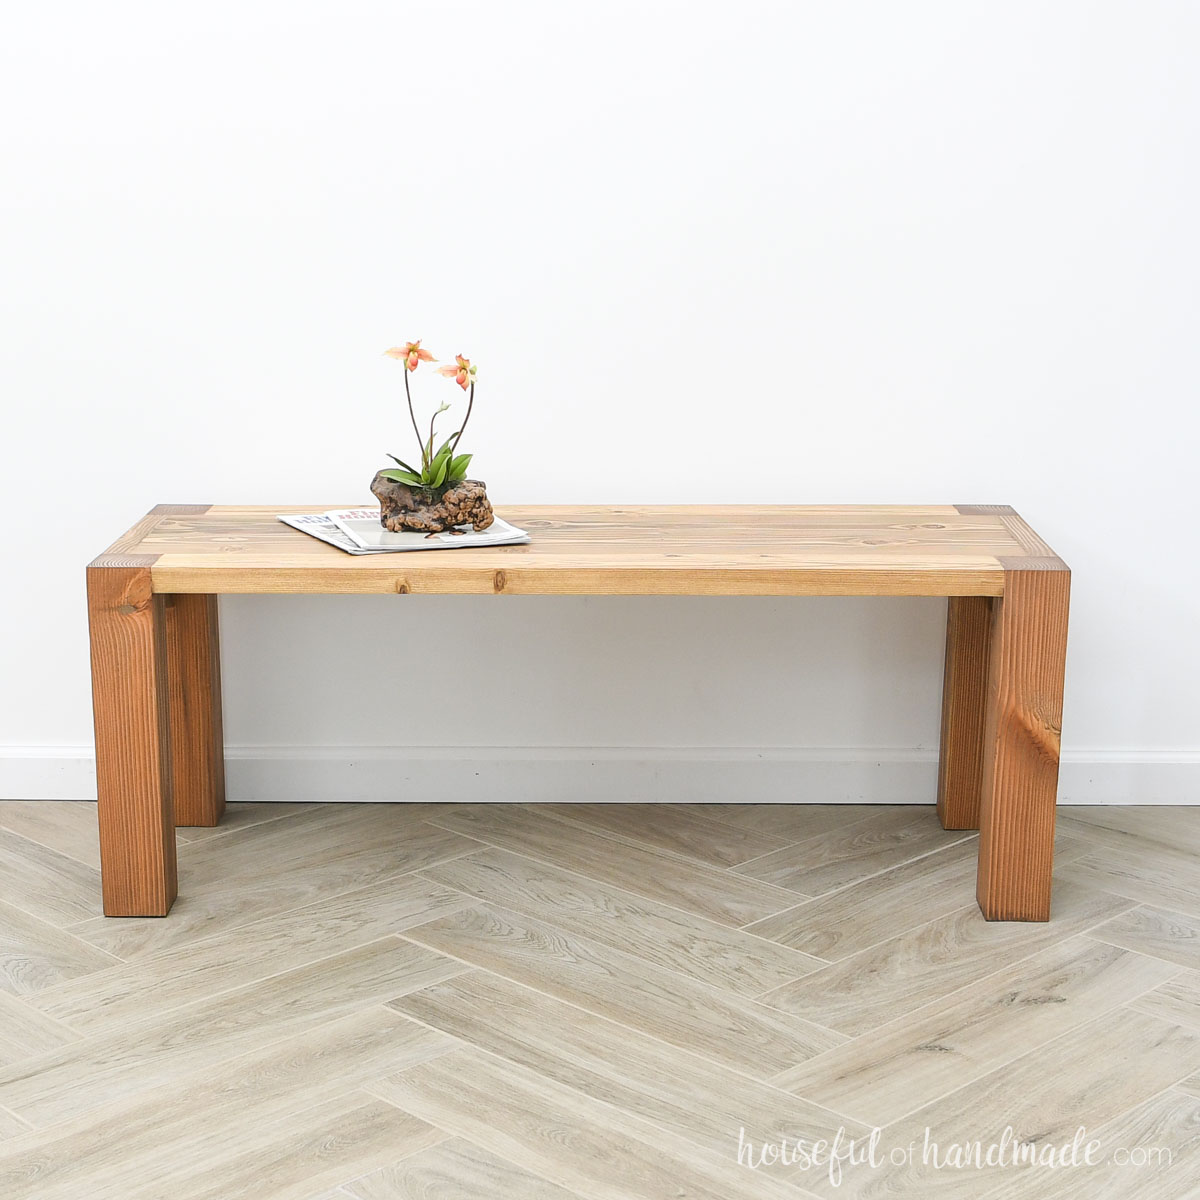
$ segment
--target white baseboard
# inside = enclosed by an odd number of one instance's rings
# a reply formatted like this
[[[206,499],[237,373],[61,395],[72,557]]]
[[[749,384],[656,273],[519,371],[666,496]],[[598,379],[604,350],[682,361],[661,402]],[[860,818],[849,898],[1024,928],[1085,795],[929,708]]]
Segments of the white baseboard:
[[[478,747],[444,748],[232,746],[227,748],[228,792],[231,800],[284,801],[594,801],[872,803],[932,803],[936,790],[936,751],[900,748],[696,748]],[[1061,804],[1200,804],[1200,750],[1137,751],[1084,750],[1064,753],[1060,779]],[[90,746],[0,746],[0,799],[95,799],[94,764]]]

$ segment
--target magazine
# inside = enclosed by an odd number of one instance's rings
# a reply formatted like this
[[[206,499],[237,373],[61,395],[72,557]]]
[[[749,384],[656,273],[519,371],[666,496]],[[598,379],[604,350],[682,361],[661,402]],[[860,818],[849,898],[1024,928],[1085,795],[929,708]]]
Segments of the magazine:
[[[336,509],[325,513],[284,514],[277,516],[281,522],[351,554],[374,554],[416,550],[444,549],[527,543],[530,539],[528,533],[511,525],[497,517],[487,529],[477,532],[469,526],[441,533],[391,533],[382,528],[379,508]]]

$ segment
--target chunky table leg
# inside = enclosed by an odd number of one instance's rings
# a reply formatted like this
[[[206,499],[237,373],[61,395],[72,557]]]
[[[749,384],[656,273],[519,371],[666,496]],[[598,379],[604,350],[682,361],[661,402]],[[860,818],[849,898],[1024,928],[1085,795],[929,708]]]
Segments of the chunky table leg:
[[[979,829],[984,750],[984,739],[992,602],[990,597],[950,597],[948,609],[937,802],[937,814],[944,830]]]
[[[98,807],[104,912],[110,916],[159,916],[167,914],[177,893],[176,856],[172,802],[166,668],[166,632],[162,597],[151,594],[150,566],[154,556],[111,555],[95,560],[87,574],[97,772]]]
[[[167,595],[165,605],[170,736],[175,822],[177,826],[216,826],[225,808],[225,788],[217,604],[217,596],[196,594]]]
[[[990,920],[1049,920],[1054,833],[1070,582],[1070,572],[1059,558],[1001,558],[1005,571],[1005,594],[993,602],[987,709],[985,730],[977,898],[984,916]]]

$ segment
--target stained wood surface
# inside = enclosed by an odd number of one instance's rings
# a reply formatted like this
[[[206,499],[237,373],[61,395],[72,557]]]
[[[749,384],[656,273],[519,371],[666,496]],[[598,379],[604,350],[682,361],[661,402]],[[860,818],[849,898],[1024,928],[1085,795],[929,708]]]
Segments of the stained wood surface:
[[[209,827],[216,826],[225,808],[225,786],[217,599],[214,595],[172,595],[166,602],[167,669],[175,825]]]
[[[948,604],[937,800],[937,813],[945,830],[978,830],[982,786],[992,600],[985,597],[950,597]]]
[[[946,895],[966,886],[973,837],[931,853],[919,837],[894,841],[913,856],[814,900],[739,876],[710,856],[712,824],[752,831],[777,853],[847,828],[893,843],[898,808],[680,807],[684,840],[666,838],[651,809],[614,807],[585,824],[542,816],[545,838],[523,853],[534,806],[486,805],[487,820],[461,821],[476,810],[447,805],[231,806],[226,831],[180,845],[179,921],[86,919],[78,898],[97,874],[98,846],[79,834],[96,813],[91,803],[1,803],[0,914],[0,1195],[6,1200],[156,1200],[160,1197],[290,1197],[294,1200],[662,1200],[666,1195],[725,1200],[1102,1198],[1180,1200],[1200,1187],[1200,975],[1196,969],[1200,865],[1181,850],[1200,840],[1200,808],[1144,809],[1144,838],[1134,811],[1071,809],[1058,842],[1063,875],[1097,864],[1060,888],[1047,924],[987,923],[973,905],[946,910]],[[939,1143],[997,1139],[1008,1123],[1040,1145],[1065,1143],[1082,1123],[1108,1154],[1117,1147],[1164,1147],[1170,1167],[963,1171],[849,1166],[836,1188],[824,1173],[780,1165],[750,1171],[736,1162],[737,1139],[862,1137],[880,1119],[884,1152],[930,1133]],[[750,887],[756,926],[734,929],[731,884]],[[1118,891],[1170,887],[1172,907],[1142,904]],[[626,884],[662,876],[664,898],[645,897]],[[509,919],[465,926],[456,917],[491,908]],[[838,1030],[798,1047],[803,1030]],[[86,944],[105,929],[106,954]],[[802,974],[755,997],[794,968]]]
[[[1070,574],[1057,559],[1038,558],[1023,560],[1007,559],[1004,597],[993,602],[980,820],[980,854],[976,894],[983,914],[993,920],[1047,920],[1050,911],[1052,862],[1060,746],[1070,584]]]
[[[791,595],[999,595],[1004,585],[1003,557],[1045,556],[1049,549],[1012,510],[1003,506],[500,506],[498,514],[532,534],[531,545],[353,557],[277,522],[279,512],[327,510],[338,506],[283,506],[161,506],[115,543],[112,553],[153,556],[153,590],[166,593],[411,593]]]
[[[87,577],[104,913],[108,915],[166,915],[177,893],[177,882],[167,697],[166,636],[162,597],[153,593],[148,560],[133,553],[99,559],[88,568]]]

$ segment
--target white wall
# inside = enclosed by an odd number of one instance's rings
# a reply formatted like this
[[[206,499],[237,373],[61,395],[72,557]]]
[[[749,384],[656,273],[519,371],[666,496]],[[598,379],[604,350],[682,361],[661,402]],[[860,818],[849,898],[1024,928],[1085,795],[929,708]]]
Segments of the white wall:
[[[1191,799],[1200,793],[1200,557],[1196,553],[1200,7],[1188,2],[1093,3],[440,3],[29,4],[7,8],[0,48],[0,400],[4,407],[5,584],[0,590],[0,795],[87,794],[90,727],[82,567],[154,502],[359,503],[384,452],[405,447],[398,366],[379,352],[416,335],[443,358],[463,350],[482,365],[470,449],[497,502],[1006,502],[1017,506],[1075,570],[1065,735],[1067,799]],[[231,599],[223,602],[228,740],[239,795],[414,795],[447,778],[452,794],[777,795],[927,799],[940,692],[942,605],[935,601],[409,599]],[[410,704],[409,676],[433,701]]]

